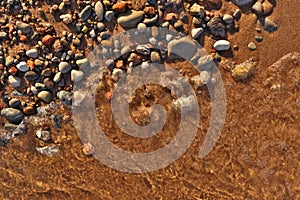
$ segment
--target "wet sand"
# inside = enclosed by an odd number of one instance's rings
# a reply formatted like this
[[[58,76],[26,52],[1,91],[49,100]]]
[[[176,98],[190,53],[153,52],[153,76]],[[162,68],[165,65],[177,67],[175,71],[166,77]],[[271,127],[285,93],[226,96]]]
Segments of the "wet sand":
[[[279,30],[271,34],[264,31],[260,34],[264,37],[264,42],[257,44],[257,51],[249,51],[247,46],[250,41],[254,41],[256,22],[256,18],[253,14],[243,15],[240,21],[240,31],[229,37],[233,44],[239,44],[239,51],[234,51],[234,57],[228,59],[239,63],[253,57],[259,61],[253,77],[245,83],[238,83],[234,81],[227,70],[220,68],[225,86],[227,98],[227,117],[222,134],[215,147],[205,159],[198,158],[198,151],[208,127],[210,107],[208,97],[201,101],[201,123],[195,140],[189,150],[180,158],[167,168],[155,172],[144,174],[133,174],[123,173],[107,167],[92,157],[87,157],[81,150],[82,144],[73,126],[67,123],[63,125],[63,129],[55,130],[52,136],[61,142],[61,152],[58,156],[50,158],[37,153],[35,149],[39,144],[31,126],[28,133],[12,140],[9,145],[0,148],[0,199],[173,199],[299,199],[300,187],[299,175],[300,127],[299,123],[300,109],[300,100],[299,83],[300,67],[299,54],[294,54],[295,59],[287,58],[279,63],[281,67],[277,69],[271,65],[288,53],[299,52],[300,37],[298,35],[300,30],[299,15],[299,0],[277,1],[277,6],[272,16],[279,26]],[[276,83],[280,84],[282,88],[275,91],[269,88]],[[112,134],[115,130],[108,130],[108,135]],[[211,46],[208,40],[204,45]]]

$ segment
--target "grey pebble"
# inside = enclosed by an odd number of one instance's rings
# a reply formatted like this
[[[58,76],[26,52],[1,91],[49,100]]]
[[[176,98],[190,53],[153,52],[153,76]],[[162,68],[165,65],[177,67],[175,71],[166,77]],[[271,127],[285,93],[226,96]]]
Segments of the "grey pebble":
[[[12,87],[15,88],[20,87],[22,81],[21,78],[20,78],[16,76],[10,75],[8,78],[8,80]]]
[[[113,19],[115,13],[113,12],[115,11],[106,11],[105,15],[105,19],[109,22]]]
[[[87,20],[91,14],[92,9],[93,8],[89,5],[85,7],[78,15],[82,20]]]
[[[24,76],[24,78],[28,81],[36,81],[39,77],[39,76],[36,72],[32,71],[27,71]]]
[[[21,30],[22,32],[26,34],[30,32],[31,30],[31,26],[29,24],[19,21],[17,22],[16,23],[17,28]]]
[[[1,110],[1,116],[5,118],[11,123],[19,123],[23,120],[24,116],[24,115],[21,111],[14,108],[3,108],[5,109]]]
[[[168,52],[168,56],[172,55],[170,54],[172,53],[181,57],[188,60],[194,56],[197,51],[197,47],[195,42],[193,42],[190,38],[186,37],[184,37],[182,38],[173,40],[168,43],[167,48]]]
[[[31,49],[26,51],[26,55],[31,58],[37,58],[38,57],[38,53],[36,49]]]
[[[45,103],[50,103],[52,100],[52,94],[48,91],[42,91],[38,93],[37,97],[43,101]]]
[[[59,72],[57,73],[56,73],[53,79],[54,82],[57,83],[61,80],[62,76],[62,74],[63,73]]]
[[[84,73],[81,71],[76,70],[72,70],[71,73],[71,80],[74,82],[78,82],[82,80],[84,76]]]
[[[21,104],[20,100],[15,98],[12,98],[9,102],[9,106],[13,108],[16,108],[20,106]]]
[[[255,36],[256,41],[258,42],[262,42],[263,41],[263,37],[261,36]]]
[[[215,42],[213,46],[217,51],[222,51],[229,50],[230,48],[230,42],[226,40],[219,40]]]
[[[68,106],[71,106],[72,104],[72,98],[73,94],[70,92],[63,90],[61,92],[60,90],[57,94],[58,99],[64,104]]]
[[[248,44],[248,48],[253,51],[256,50],[256,46],[254,42],[251,42]]]
[[[267,17],[265,18],[259,18],[258,20],[258,24],[265,30],[269,32],[273,32],[278,30],[278,25]]]
[[[16,65],[16,67],[19,71],[24,72],[28,71],[29,69],[29,68],[26,62],[22,61]]]
[[[69,63],[65,62],[61,62],[59,65],[59,71],[62,73],[67,73],[71,71],[72,67]]]
[[[95,5],[95,12],[100,21],[104,20],[103,19],[104,13],[104,7],[101,1],[97,1],[97,3]]]

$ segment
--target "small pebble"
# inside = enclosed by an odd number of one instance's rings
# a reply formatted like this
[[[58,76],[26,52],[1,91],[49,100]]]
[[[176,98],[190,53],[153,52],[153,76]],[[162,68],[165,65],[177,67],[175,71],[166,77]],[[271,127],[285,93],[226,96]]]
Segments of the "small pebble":
[[[43,101],[45,103],[50,103],[52,100],[52,94],[48,91],[42,91],[38,93],[37,97]]]
[[[248,48],[253,51],[256,50],[256,46],[254,42],[251,42],[248,44]]]

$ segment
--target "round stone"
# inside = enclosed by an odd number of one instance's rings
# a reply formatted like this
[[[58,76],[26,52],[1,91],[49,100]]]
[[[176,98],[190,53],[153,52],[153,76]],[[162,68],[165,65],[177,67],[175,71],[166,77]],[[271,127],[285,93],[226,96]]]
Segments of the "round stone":
[[[197,51],[197,47],[195,42],[193,42],[190,38],[186,37],[184,37],[182,38],[173,40],[168,43],[167,48],[168,52],[168,56],[169,56],[173,53],[174,54],[183,57],[181,58],[189,59],[193,57]]]
[[[194,39],[198,39],[202,33],[203,33],[204,29],[200,27],[201,28],[196,28],[192,29],[191,34],[192,38]]]
[[[253,51],[256,50],[256,46],[254,42],[251,42],[248,44],[248,48]]]
[[[59,69],[61,73],[66,73],[71,72],[69,71],[73,68],[72,67],[69,63],[65,62],[61,62],[59,65]]]
[[[261,2],[257,1],[252,7],[252,11],[256,14],[262,14],[263,13],[262,4]]]
[[[57,73],[56,73],[53,79],[53,82],[57,83],[61,80],[62,76],[62,74],[63,73],[59,72]]]
[[[20,100],[15,98],[11,99],[9,102],[9,106],[13,108],[16,108],[20,106],[21,104]]]
[[[234,19],[232,15],[226,14],[223,16],[223,20],[226,24],[230,24],[233,23]]]
[[[28,81],[36,81],[39,77],[39,76],[36,72],[32,71],[27,71],[24,76],[24,78]]]
[[[19,21],[17,22],[16,23],[17,28],[21,30],[22,32],[26,34],[30,32],[31,30],[31,28],[29,24]]]
[[[105,19],[109,22],[113,19],[115,13],[113,12],[115,11],[106,11],[105,15]]]
[[[64,104],[70,106],[72,105],[72,93],[64,90],[63,90],[57,93],[57,95],[58,99]]]
[[[273,32],[278,30],[278,26],[277,24],[267,17],[265,18],[259,18],[258,20],[258,24],[265,30],[269,32]]]
[[[249,5],[254,1],[252,0],[232,0],[232,2],[238,6],[245,6]]]
[[[229,50],[230,48],[230,42],[226,40],[219,40],[215,42],[213,46],[215,50],[216,49],[218,51],[222,51]]]
[[[38,138],[43,141],[45,142],[49,142],[51,139],[51,135],[50,131],[44,130],[38,129],[40,130],[37,130],[36,134],[37,138]]]
[[[37,58],[38,57],[38,53],[36,49],[31,49],[27,51],[26,50],[26,55],[31,58]]]
[[[50,103],[52,100],[52,94],[48,91],[42,91],[38,93],[37,97],[43,101],[45,103]]]
[[[26,62],[22,61],[23,62],[18,63],[16,66],[17,69],[22,72],[25,72],[29,70],[29,68]]]

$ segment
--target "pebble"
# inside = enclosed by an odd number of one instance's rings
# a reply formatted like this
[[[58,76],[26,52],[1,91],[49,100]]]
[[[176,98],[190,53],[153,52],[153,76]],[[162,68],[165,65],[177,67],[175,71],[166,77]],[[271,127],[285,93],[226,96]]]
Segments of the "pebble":
[[[10,75],[8,78],[8,80],[12,87],[15,88],[20,87],[22,81],[21,78],[20,78],[16,76]]]
[[[24,74],[24,78],[28,81],[36,81],[39,77],[39,76],[36,72],[32,71],[28,71]]]
[[[56,129],[61,127],[62,119],[62,115],[60,114],[53,114],[55,115],[51,115],[50,118],[51,122],[55,125],[54,126]]]
[[[152,63],[161,63],[161,57],[159,53],[155,51],[153,51],[152,53],[151,51],[150,60]]]
[[[42,41],[43,44],[47,46],[51,46],[54,42],[54,40],[55,40],[53,36],[49,35],[47,35],[43,37],[41,41]]]
[[[205,16],[205,12],[206,14],[204,7],[199,5],[200,4],[195,3],[190,7],[190,11],[189,9],[191,15],[194,16],[199,16],[200,18],[204,18]]]
[[[51,135],[50,131],[46,130],[42,130],[40,129],[38,130],[37,130],[36,134],[37,138],[38,138],[43,141],[45,142],[49,142],[51,139]]]
[[[118,18],[117,20],[118,24],[124,28],[134,28],[136,27],[138,23],[142,21],[144,17],[144,12],[142,11],[135,11],[133,10],[128,13],[121,14]]]
[[[55,145],[53,146],[37,147],[36,148],[37,152],[38,152],[45,155],[52,157],[56,156],[59,152],[59,147]]]
[[[20,135],[26,133],[27,129],[27,125],[24,123],[18,124],[19,122],[15,124],[7,122],[6,124],[5,122],[4,129],[6,130],[14,132],[15,135]]]
[[[26,106],[28,107],[23,108],[23,113],[26,115],[31,115],[35,114],[35,110],[34,107],[30,106]]]
[[[72,104],[72,93],[64,90],[60,91],[57,93],[57,98],[64,104],[68,106],[71,106]]]
[[[63,22],[64,23],[68,25],[68,24],[72,23],[73,19],[72,21],[72,15],[70,14],[62,14],[64,15],[60,15],[60,18]]]
[[[14,58],[11,56],[7,56],[5,59],[5,66],[10,67],[14,62]]]
[[[245,6],[249,5],[254,1],[252,0],[232,0],[232,2],[238,6]]]
[[[63,73],[59,72],[57,73],[56,73],[53,79],[54,82],[57,83],[61,80],[62,76],[62,74]]]
[[[201,28],[195,28],[191,30],[191,34],[192,38],[196,40],[196,38],[197,40],[204,31],[204,29],[200,27]]]
[[[31,30],[31,26],[29,24],[22,22],[19,21],[17,22],[16,23],[17,28],[21,30],[22,32],[26,34],[30,32]]]
[[[262,42],[263,41],[263,37],[261,36],[255,36],[256,41],[258,42]]]
[[[229,50],[230,48],[230,42],[226,40],[219,40],[215,42],[213,46],[215,50],[216,49],[218,51],[222,51]]]
[[[12,108],[16,108],[20,106],[21,104],[20,100],[15,98],[12,98],[9,102],[9,106]]]
[[[128,4],[124,2],[119,2],[115,3],[112,7],[112,10],[118,13],[122,13],[126,12],[128,8]]]
[[[232,24],[234,20],[233,16],[228,14],[225,14],[223,17],[223,21],[227,24]]]
[[[72,67],[69,63],[65,62],[61,62],[59,65],[59,71],[62,73],[67,73],[71,71]]]
[[[24,119],[24,115],[21,111],[14,108],[5,108],[1,110],[1,116],[5,118],[11,123],[19,123]]]
[[[76,70],[72,70],[71,73],[71,80],[74,82],[78,82],[82,80],[84,76],[84,73],[81,71]]]
[[[31,58],[37,58],[38,56],[38,54],[37,49],[31,49],[26,51],[26,55]]]
[[[29,69],[29,68],[26,62],[22,61],[16,65],[16,67],[19,71],[23,72],[27,72]]]
[[[109,22],[112,20],[115,14],[114,11],[106,11],[105,14],[105,19]]]
[[[262,3],[258,1],[252,6],[253,13],[254,12],[255,14],[259,14],[258,15],[263,13]]]
[[[253,51],[256,50],[256,46],[254,42],[251,42],[248,44],[248,48]]]
[[[236,9],[233,15],[233,16],[235,20],[239,20],[241,17],[241,10],[240,9]]]
[[[263,8],[264,15],[270,15],[273,11],[273,6],[274,8],[273,4],[270,3],[269,0],[265,0],[262,4],[262,8]]]
[[[168,52],[168,56],[170,56],[172,53],[176,55],[180,56],[185,59],[188,60],[194,56],[197,51],[197,47],[195,42],[193,42],[190,38],[186,37],[184,37],[182,38],[173,40],[168,43],[167,48]]]
[[[95,5],[95,12],[100,21],[104,20],[103,19],[104,13],[104,7],[101,1],[97,1],[97,3]]]
[[[235,66],[232,71],[232,76],[236,81],[240,81],[244,80],[248,78],[253,74],[253,70],[256,64],[255,62],[250,59],[251,60],[248,60],[243,63],[235,65]]]
[[[93,8],[89,5],[87,6],[78,14],[79,18],[83,19],[81,20],[86,20],[90,17],[92,9]]]
[[[50,103],[52,100],[52,94],[48,91],[42,91],[38,93],[37,97],[43,101],[45,103]]]
[[[267,17],[265,18],[259,18],[258,20],[258,24],[265,30],[269,32],[274,32],[278,30],[278,25]]]

